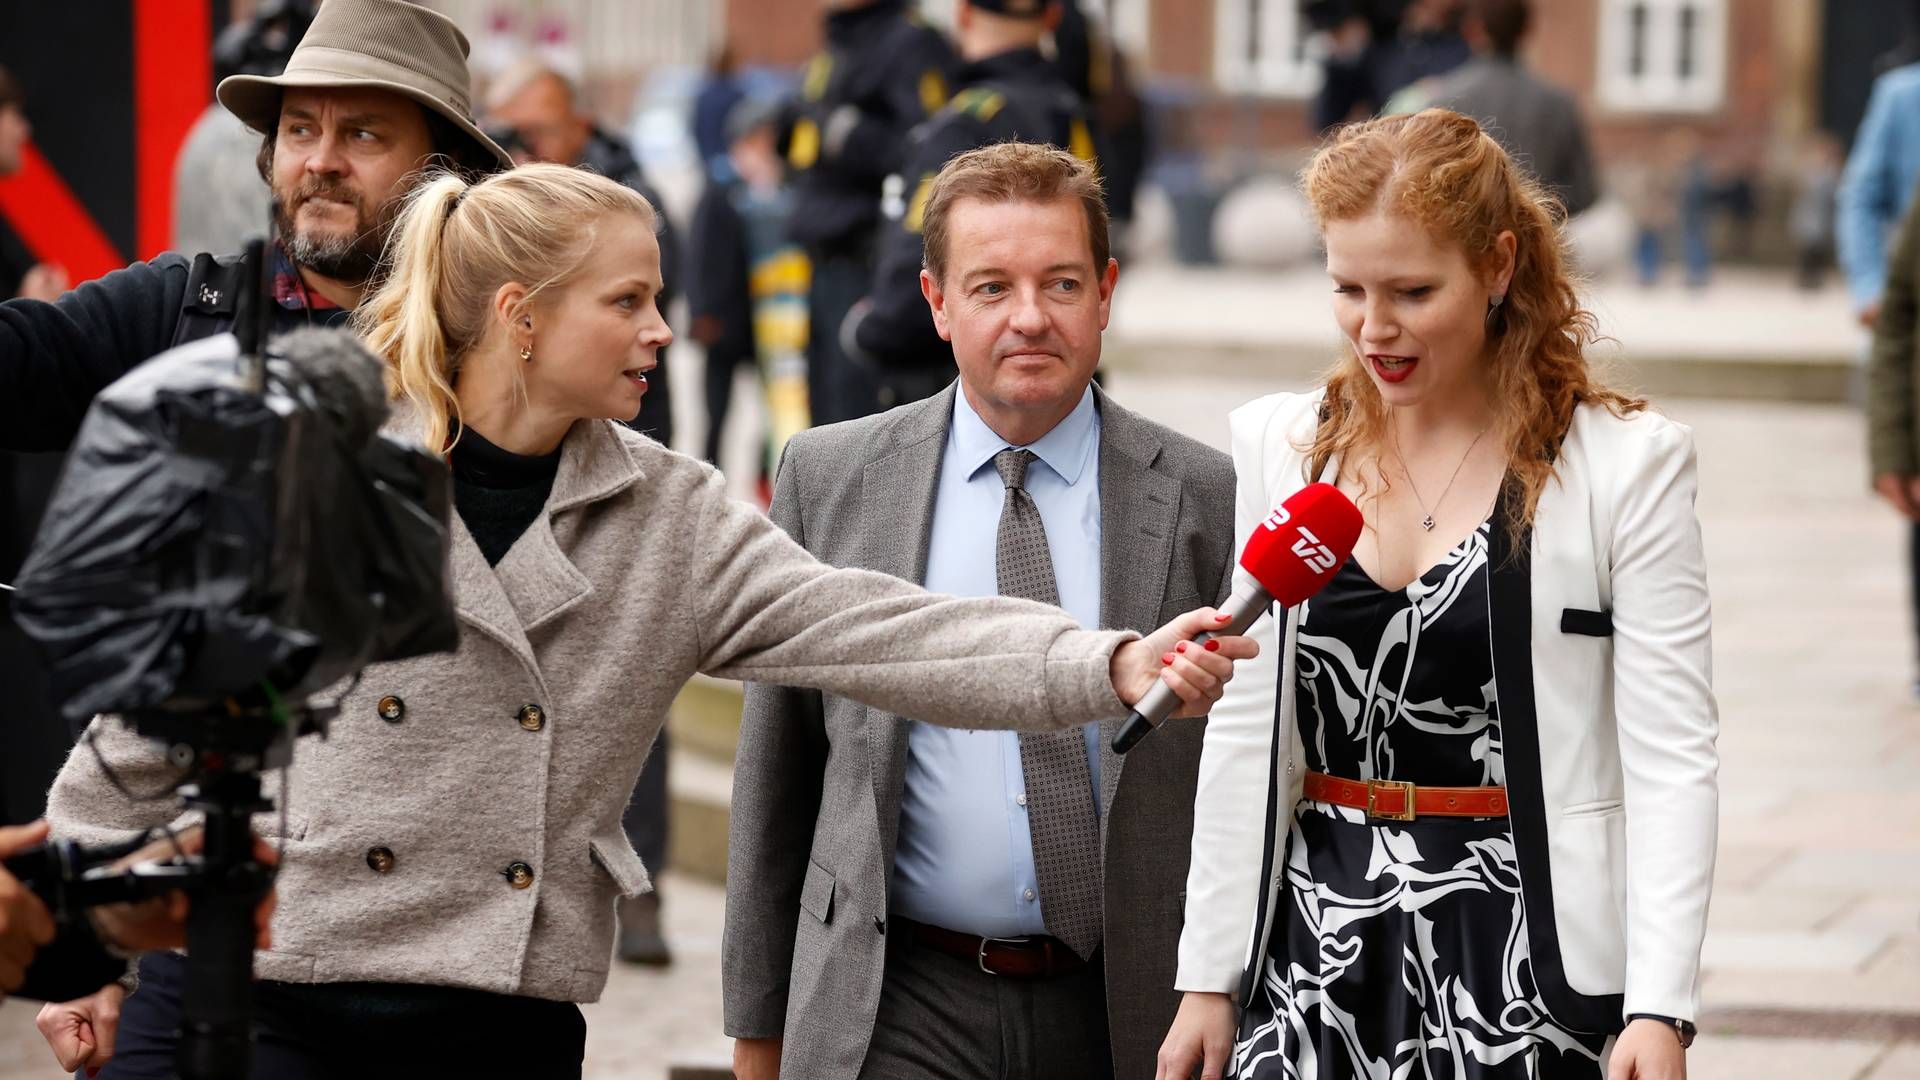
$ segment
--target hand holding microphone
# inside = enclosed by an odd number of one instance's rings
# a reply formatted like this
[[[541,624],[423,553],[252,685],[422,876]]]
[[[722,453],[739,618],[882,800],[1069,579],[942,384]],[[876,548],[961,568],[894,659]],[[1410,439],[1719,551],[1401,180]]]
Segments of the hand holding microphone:
[[[1217,613],[1208,608],[1181,617],[1135,646],[1152,642],[1180,628],[1201,629],[1186,652],[1216,652],[1238,659],[1253,656],[1252,642],[1242,636],[1276,601],[1284,607],[1296,606],[1321,590],[1350,556],[1362,529],[1362,516],[1352,501],[1331,484],[1314,483],[1295,493],[1253,530],[1240,559],[1240,565],[1254,581],[1242,583]],[[1123,755],[1169,716],[1203,716],[1184,684],[1198,677],[1170,669],[1169,676],[1142,696],[1111,744],[1114,751]],[[1211,684],[1212,700],[1218,700],[1218,684]]]

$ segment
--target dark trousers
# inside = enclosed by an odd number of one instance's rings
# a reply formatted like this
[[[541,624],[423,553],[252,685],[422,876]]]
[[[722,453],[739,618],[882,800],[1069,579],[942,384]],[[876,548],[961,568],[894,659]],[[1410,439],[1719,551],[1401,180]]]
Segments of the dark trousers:
[[[1915,522],[1910,526],[1909,545],[1909,576],[1911,605],[1914,612],[1916,641],[1920,643],[1920,522]],[[1920,689],[1920,666],[1916,666],[1916,687]]]
[[[1020,980],[984,973],[976,963],[916,945],[890,925],[883,983],[872,1037],[860,1077],[864,1080],[1063,1080],[1095,1080],[1113,1077],[1102,958],[1099,952],[1083,971],[1054,979]]]
[[[716,347],[708,350],[704,375],[708,424],[705,448],[705,459],[711,464],[718,465],[724,425],[729,413],[736,371],[741,367],[754,365],[756,358],[751,351],[734,348]]]
[[[294,985],[261,981],[254,986],[255,1042],[250,1076],[255,1080],[363,1080],[393,1076],[473,1076],[580,1077],[586,1025],[576,1004],[471,991],[375,984]],[[123,1005],[115,1056],[99,1075],[102,1080],[168,1080],[175,1076],[176,1031],[181,1022],[186,960],[172,954],[152,954],[140,961],[140,987]]]
[[[669,823],[668,759],[668,736],[663,728],[637,782],[623,815],[623,830],[657,885],[659,875],[667,866]]]
[[[873,373],[846,356],[840,345],[840,332],[847,313],[871,288],[872,266],[864,254],[813,253],[809,306],[808,384],[812,425],[818,426],[870,415],[880,411],[878,384]]]

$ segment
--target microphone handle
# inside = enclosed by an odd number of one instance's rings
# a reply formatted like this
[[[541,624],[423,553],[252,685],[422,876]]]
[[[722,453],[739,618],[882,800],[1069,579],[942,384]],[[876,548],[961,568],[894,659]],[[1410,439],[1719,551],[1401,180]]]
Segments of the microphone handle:
[[[1164,681],[1156,681],[1155,685],[1136,705],[1126,722],[1113,738],[1111,746],[1115,753],[1123,755],[1168,717],[1181,704],[1177,695]],[[1202,644],[1218,635],[1234,636],[1243,634],[1271,607],[1273,600],[1270,594],[1256,584],[1248,584],[1237,590],[1219,610],[1230,616],[1229,622],[1217,631],[1201,633],[1193,639],[1196,644]]]

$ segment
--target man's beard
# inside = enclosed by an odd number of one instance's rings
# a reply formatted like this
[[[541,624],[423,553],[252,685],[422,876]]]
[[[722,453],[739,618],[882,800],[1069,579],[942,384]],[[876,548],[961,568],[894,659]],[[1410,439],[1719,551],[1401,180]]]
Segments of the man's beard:
[[[292,263],[329,279],[358,286],[370,283],[380,263],[396,213],[394,205],[383,205],[371,219],[359,194],[343,184],[312,178],[302,182],[291,195],[277,199],[276,229]],[[350,233],[303,231],[297,226],[297,216],[303,204],[316,196],[351,207],[356,221]]]

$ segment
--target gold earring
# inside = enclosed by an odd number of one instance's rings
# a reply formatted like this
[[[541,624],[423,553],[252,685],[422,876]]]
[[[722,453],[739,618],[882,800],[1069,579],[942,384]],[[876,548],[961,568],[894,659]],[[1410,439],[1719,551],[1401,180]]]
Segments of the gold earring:
[[[533,350],[530,345],[525,347],[520,351],[519,355],[523,362],[531,362]]]

